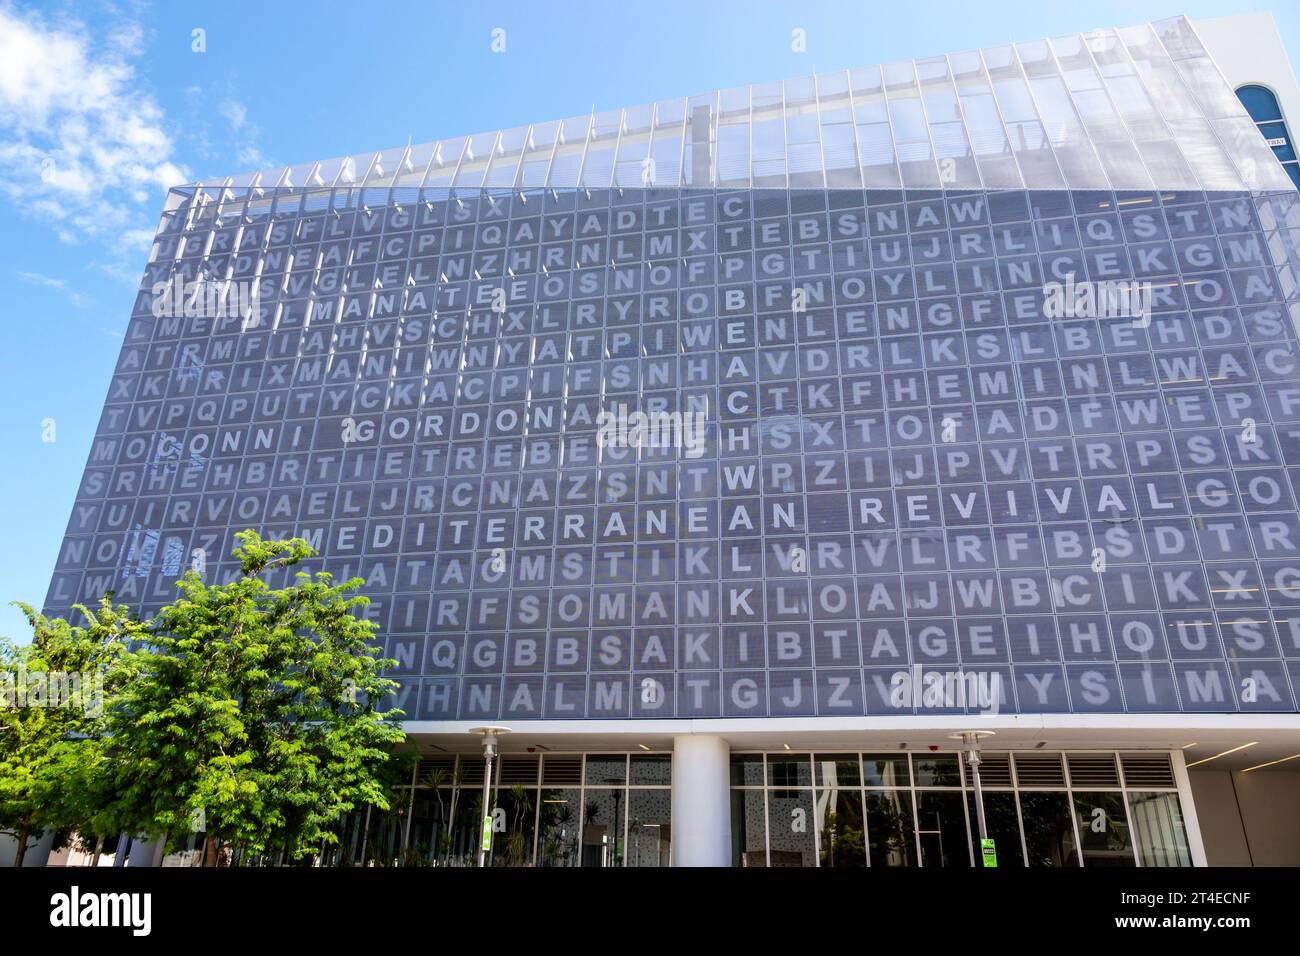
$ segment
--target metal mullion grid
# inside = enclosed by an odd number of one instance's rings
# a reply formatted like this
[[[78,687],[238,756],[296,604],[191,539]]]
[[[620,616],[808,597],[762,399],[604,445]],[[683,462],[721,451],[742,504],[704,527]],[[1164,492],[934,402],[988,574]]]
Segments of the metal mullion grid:
[[[673,188],[683,190],[687,188],[686,177],[686,146],[691,119],[690,114],[690,99],[686,97],[683,101],[682,114],[682,131],[679,140],[678,171],[676,183]],[[674,227],[679,245],[679,252],[685,251],[680,248],[680,221]],[[658,101],[655,105],[655,122],[656,128],[652,133],[652,145],[653,143],[653,132],[657,132],[658,114]],[[681,197],[679,193],[678,203]]]
[[[430,176],[434,171],[446,163],[442,158],[442,141],[438,141],[431,151],[430,156],[423,173],[418,187],[421,200],[427,205],[431,203],[426,197],[425,191],[428,186]]]
[[[974,142],[967,119],[963,100],[956,85],[954,73],[949,53],[943,55],[948,76],[948,86],[953,94],[959,119],[976,178],[980,184],[978,189],[987,192],[988,188],[985,183],[980,165],[976,156]],[[951,224],[945,221],[944,227],[949,239],[951,256]],[[940,173],[940,189],[946,192]],[[928,125],[928,112],[927,114],[927,127]]]
[[[455,168],[447,182],[447,201],[449,202],[456,197],[456,184],[463,161],[464,157],[469,150],[471,137],[467,136],[462,139],[462,146],[457,156]],[[444,240],[447,223],[444,221]],[[457,198],[458,204],[463,205]],[[441,260],[441,248],[439,251]]]
[[[611,154],[611,163],[610,180],[607,189],[619,189],[621,197],[622,191],[617,181],[620,152],[627,121],[627,112],[625,108],[620,108],[617,129]],[[612,251],[613,237],[612,224],[607,219],[607,257]],[[612,259],[607,259],[606,266],[612,266]]]
[[[1123,111],[1119,108],[1111,91],[1109,82],[1089,44],[1089,36],[1095,36],[1104,40],[1105,36],[1105,30],[1096,30],[1089,34],[1079,34],[1082,48],[1086,53],[1100,84],[1101,89],[1116,117],[1127,133],[1128,142],[1147,176],[1150,183],[1152,192],[1158,192],[1154,178],[1138,145],[1138,140]],[[1112,191],[1117,193],[1122,190],[1126,191],[1134,187],[1121,187],[1115,184],[1105,166],[1104,161],[1102,167],[1112,185]],[[1122,44],[1117,31],[1113,31],[1116,43]],[[1118,201],[1116,197],[1116,211],[1118,216]],[[1161,122],[1165,123],[1163,115],[1160,115]],[[1123,240],[1127,246],[1127,239]],[[1140,75],[1137,81],[1141,82]]]
[[[979,57],[983,76],[988,88],[989,95],[1002,128],[1007,151],[1014,164],[1021,181],[1021,188],[1027,191],[1030,187],[1018,157],[1018,153],[1013,140],[1010,129],[1003,114],[1000,101],[993,83],[993,78],[987,64],[983,48],[974,51]],[[995,247],[993,259],[997,259]],[[990,214],[990,235],[992,222]],[[1035,105],[1036,116],[1038,110]]]
[[[879,64],[876,68],[880,79],[880,94],[884,103],[886,122],[888,126],[895,168],[898,175],[898,188],[903,215],[904,234],[910,236],[906,205],[906,194],[911,188],[905,183],[899,151],[899,145],[892,121],[891,97],[888,92],[888,83],[885,77],[883,66]],[[870,246],[868,245],[868,253],[871,269],[874,273],[875,265],[874,256],[870,252]],[[868,244],[874,236],[870,226],[870,218],[866,216],[868,228]],[[915,67],[913,61],[913,74],[915,77]],[[927,120],[927,137],[929,135]],[[864,215],[866,207],[864,203]]]
[[[1183,287],[1196,279],[1188,279],[1184,272],[1182,264],[1175,251],[1173,264],[1176,278]],[[1141,73],[1137,70],[1136,62],[1117,30],[1115,39],[1127,56],[1129,62],[1133,65],[1135,74],[1141,83]],[[1151,99],[1157,114],[1168,130],[1169,128],[1168,121],[1160,109],[1158,99],[1150,94],[1152,93],[1143,82],[1143,88]],[[1206,195],[1208,200],[1208,193],[1200,179],[1195,167],[1188,161],[1187,165],[1198,184],[1197,191]],[[1207,610],[1216,628],[1219,626],[1218,614],[1221,609],[1211,605]],[[1262,559],[1255,551],[1254,541],[1247,535],[1251,558],[1257,562]],[[1158,371],[1154,371],[1154,358],[1153,359],[1153,370],[1156,377],[1156,385],[1161,396],[1165,395],[1163,384],[1158,377]],[[1204,356],[1198,337],[1195,342],[1196,352],[1204,366]],[[1210,382],[1208,373],[1210,369],[1206,368],[1206,379],[1205,386],[1211,390],[1211,395],[1214,394],[1212,381]],[[1176,469],[1175,473],[1181,478],[1185,473],[1180,462],[1175,461]],[[1212,209],[1209,213],[1209,226],[1213,231],[1214,227],[1212,208],[1207,202],[1207,208]],[[1273,608],[1270,600],[1261,611],[1267,615]],[[1190,321],[1194,322],[1193,310],[1190,306],[1185,310]],[[1225,261],[1223,272],[1231,276],[1232,270]],[[1200,550],[1198,546],[1198,553],[1200,562],[1203,566],[1207,560],[1203,555],[1199,555]],[[1174,71],[1180,83],[1185,84],[1180,74],[1175,67]],[[1150,346],[1150,337],[1148,333],[1148,349],[1154,357],[1154,349]],[[1245,512],[1238,503],[1238,514],[1244,516]],[[1262,220],[1259,225],[1261,233],[1266,233]],[[1160,190],[1157,185],[1154,191],[1158,198]],[[1275,274],[1279,268],[1275,261],[1273,268]],[[1263,244],[1267,247],[1268,243],[1265,236]],[[1212,237],[1217,240],[1218,236],[1216,231]],[[1158,41],[1158,37],[1152,29],[1152,34]],[[1258,202],[1255,201],[1256,210],[1258,214]],[[1124,241],[1127,248],[1128,243],[1127,236]],[[1172,246],[1173,241],[1172,235],[1169,240]],[[1127,459],[1127,448],[1124,448],[1125,455]],[[1164,208],[1161,206],[1153,206],[1153,208]],[[1121,233],[1123,228],[1123,224],[1121,219]],[[1256,377],[1258,380],[1258,373],[1256,369]],[[1193,336],[1195,331],[1193,326]],[[1121,686],[1121,695],[1123,691]]]
[[[931,154],[930,161],[934,169],[939,190],[943,192],[943,181],[938,162],[937,147],[934,137],[934,132],[925,103],[922,85],[915,59],[909,61],[916,90],[918,104],[920,108]],[[916,263],[910,252],[910,243],[912,232],[906,203],[904,203],[904,216],[909,245],[910,271],[915,271]],[[918,332],[920,332],[920,296],[919,289],[914,298],[917,304],[918,322]],[[945,56],[945,66],[947,61]]]
[[[1149,27],[1157,43],[1159,43],[1169,59],[1174,73],[1177,77],[1179,81],[1188,92],[1189,97],[1200,106],[1200,102],[1193,96],[1181,71],[1177,68],[1177,64],[1173,59],[1163,41],[1153,27]],[[1257,218],[1261,218],[1260,224],[1261,232],[1266,232],[1264,244],[1270,251],[1270,257],[1274,259],[1274,270],[1275,274],[1281,268],[1276,261],[1276,257],[1272,254],[1271,245],[1267,239],[1267,230],[1265,230],[1261,217],[1258,216],[1261,201],[1255,197],[1255,190],[1242,177],[1242,182],[1256,209]],[[1228,149],[1226,144],[1220,135],[1212,119],[1207,114],[1206,118],[1208,126],[1228,157],[1240,174],[1240,167],[1232,151]],[[1204,45],[1196,31],[1194,24],[1189,19],[1186,24],[1195,36],[1202,49],[1206,54],[1215,71],[1217,72],[1227,88],[1232,89],[1231,85],[1213,57],[1209,57]],[[1284,175],[1288,175],[1286,169],[1287,165],[1294,165],[1294,162],[1283,163],[1280,158],[1269,147],[1268,151],[1279,164],[1283,171]],[[1286,124],[1285,119],[1281,119],[1273,122],[1282,122],[1289,135],[1289,128]],[[1296,271],[1296,267],[1292,262],[1288,261],[1286,265],[1292,267],[1292,271]],[[1272,230],[1275,234],[1280,232],[1284,227],[1280,226]],[[1262,132],[1261,124],[1256,123],[1256,128]],[[1254,123],[1254,117],[1247,114],[1249,119]],[[1213,217],[1211,214],[1211,225],[1213,228]],[[1279,103],[1279,113],[1281,112]],[[1204,108],[1202,112],[1204,115]]]
[[[575,190],[581,190],[585,195],[588,191],[583,185],[583,175],[585,171],[587,158],[594,130],[594,122],[595,114],[594,104],[588,118],[587,127],[584,136],[582,150],[582,156],[579,162],[575,178]],[[576,267],[576,255],[574,265]],[[552,165],[554,161],[553,156]]]
[[[898,191],[903,192],[904,188],[901,166],[898,155],[898,146],[892,123],[892,118],[889,108],[889,99],[886,91],[882,65],[864,68],[864,70],[875,69],[880,83],[880,96],[884,104],[885,121],[889,131],[890,143],[893,165],[898,178]],[[864,202],[864,222],[866,226],[866,234],[864,238],[868,244],[868,262],[871,262],[869,241],[872,237],[870,227],[870,220],[866,213],[868,206],[864,195],[874,187],[867,187],[864,175],[863,180]],[[855,107],[853,118],[855,134],[855,142],[859,142],[859,170],[863,170],[860,143],[857,131],[857,119]],[[849,86],[850,97],[852,97],[852,71],[850,71]]]
[[[863,238],[864,250],[867,250],[866,239],[867,226],[865,192],[865,182],[862,172],[862,164],[863,160],[857,122],[856,107],[853,95],[853,79],[851,70],[845,68],[846,94],[848,103],[849,123],[853,139],[854,159],[858,184],[857,189],[861,195],[863,207]],[[831,255],[832,263],[832,273],[836,272],[834,260],[833,238]],[[828,207],[828,228],[830,211]]]
[[[1071,183],[1058,157],[1050,135],[1043,111],[1040,107],[1027,71],[1021,58],[1017,44],[1009,44],[1014,62],[1019,70],[1019,74],[1041,128],[1045,144],[1051,155],[1060,175],[1064,191],[1070,191]],[[1044,45],[1056,68],[1071,109],[1082,128],[1086,130],[1071,97],[1050,42],[1045,40]],[[1085,138],[1104,175],[1105,171],[1090,137]],[[1032,206],[1029,211],[1031,226],[1033,221],[1033,211]],[[1034,235],[1036,254],[1042,254],[1037,248],[1037,237]]]
[[[813,92],[812,110],[816,118],[815,123],[817,131],[821,177],[822,181],[821,189],[829,193],[829,188],[825,155],[821,100],[820,99],[820,88],[817,74],[813,72],[812,76]],[[830,242],[829,217],[829,202],[827,208],[827,235],[828,247]],[[793,262],[794,235],[791,231],[791,258]],[[828,269],[833,269],[833,255],[828,255],[831,261],[828,265]]]
[[[1016,811],[1018,831],[1018,840],[1021,850],[1021,864],[1023,869],[1029,867],[1023,810],[1021,803],[1021,790],[1018,779],[1018,769],[1012,752],[1008,751],[1007,755],[1010,780],[1010,792],[1012,793]]]
[[[503,130],[497,130],[493,137],[492,143],[489,147],[484,162],[482,178],[478,187],[480,198],[488,197],[490,188],[488,182],[489,177],[496,163],[498,154],[502,147]]]
[[[1076,792],[1118,792],[1125,814],[1125,821],[1129,829],[1129,844],[1133,852],[1136,867],[1143,866],[1137,848],[1136,831],[1133,826],[1129,809],[1124,777],[1122,775],[1122,765],[1119,759],[1119,751],[1061,751],[1060,756],[1063,767],[1072,820],[1075,827],[1076,851],[1078,855],[1078,867],[1084,867],[1084,852],[1079,821],[1075,806],[1074,796]],[[1102,753],[1112,757],[1115,762],[1119,784],[1115,787],[1079,791],[1073,781],[1068,756],[1070,752]]]
[[[998,788],[992,792],[1015,794],[1018,834],[1022,854],[1022,864],[1028,869],[1028,857],[1023,814],[1020,798],[1022,793],[1062,793],[1067,799],[1080,867],[1084,866],[1078,819],[1074,804],[1074,795],[1079,792],[1111,792],[1120,794],[1125,808],[1125,817],[1137,866],[1143,866],[1128,796],[1133,789],[1122,775],[1121,751],[1114,750],[1050,751],[1060,760],[1063,771],[1064,788],[1040,788],[1028,787],[1020,782],[1015,756],[1021,751],[1007,751],[1012,777],[1010,788]],[[914,753],[907,750],[909,783],[907,787],[867,787],[861,777],[857,789],[863,799],[864,833],[869,832],[869,823],[866,817],[866,792],[908,791],[912,804],[913,830],[918,866],[923,866],[920,842],[919,812],[916,795],[921,792],[951,793],[960,790],[963,794],[969,861],[974,837],[970,827],[970,802],[973,798],[973,792],[959,751],[942,751],[957,757],[962,781],[959,787],[922,787],[916,782]],[[1111,756],[1119,768],[1119,785],[1096,790],[1081,789],[1073,783],[1069,770],[1068,753],[1096,753]],[[768,851],[770,856],[770,820],[767,791],[773,789],[800,789],[776,787],[769,783],[767,768],[768,752],[763,752],[763,783],[759,786],[729,786],[729,790],[751,791],[757,789],[764,790],[764,825]],[[1176,793],[1179,797],[1180,812],[1182,804],[1180,791],[1175,787],[1137,788],[1141,792]],[[808,759],[812,760],[814,809],[817,791],[824,788],[817,784],[815,754],[810,752]],[[820,831],[814,828],[817,866],[820,866]],[[824,751],[828,753],[852,753],[860,763],[865,752],[847,751]],[[868,848],[866,865],[871,866]]]
[[[556,128],[545,172],[543,174],[540,189],[544,195],[548,188],[554,196],[555,189],[551,182],[551,175],[558,149],[563,137],[564,121],[560,120],[556,124]],[[544,230],[539,228],[539,260],[542,258],[541,244],[544,239]],[[516,187],[522,190],[524,184],[518,183],[518,178],[522,173],[522,157],[519,172],[516,177]],[[545,275],[544,263],[539,261],[539,267]],[[530,138],[531,138],[535,125],[530,128]],[[539,217],[541,212],[539,208]]]
[[[647,201],[647,192],[655,186],[658,178],[658,170],[653,166],[654,160],[653,154],[656,134],[658,127],[658,101],[651,104],[651,115],[647,134],[646,153],[642,160],[641,207],[643,211],[640,231],[643,241],[648,226]],[[604,382],[603,365],[605,349],[602,349],[602,399]],[[645,171],[652,171],[651,182],[646,184]],[[644,245],[642,260],[644,262]]]
[[[748,188],[751,193],[751,219],[753,219],[752,194],[754,188],[753,95],[753,84],[748,84],[746,88],[747,96],[747,114],[746,125],[748,137],[747,153],[748,175]],[[787,190],[789,183],[789,171],[788,138],[785,131],[785,114],[784,81],[781,81],[781,123],[783,135],[783,151]],[[714,184],[715,189],[720,187],[720,183],[715,177]],[[721,107],[719,98],[719,124],[721,120]],[[752,238],[751,240],[751,256],[754,250]],[[715,230],[717,225],[715,205]]]
[[[624,753],[624,782],[620,784],[593,786],[588,785],[587,776],[588,760],[592,753],[599,753],[599,751],[582,753],[582,765],[580,791],[580,821],[578,825],[579,847],[579,858],[578,865],[581,869],[581,834],[587,822],[587,807],[586,794],[588,789],[600,791],[612,791],[621,789],[626,793],[629,787],[630,772],[629,761],[629,754]],[[623,805],[623,831],[624,847],[626,847],[626,823],[628,815],[627,806]],[[613,856],[617,856],[617,842],[610,848]]]
[[[761,751],[757,754],[761,757],[760,769],[761,781],[758,785],[734,784],[728,783],[728,793],[729,799],[732,792],[738,790],[742,793],[758,791],[762,793],[762,817],[764,837],[764,867],[770,867],[771,838],[770,811],[768,793],[771,788],[769,784],[768,763],[769,751]],[[755,751],[736,751],[736,755],[751,754]],[[743,803],[742,805],[742,820],[743,818]],[[734,823],[733,825],[733,840],[734,838]]]
[[[1241,167],[1233,153],[1227,146],[1216,127],[1214,120],[1206,111],[1204,106],[1191,89],[1159,32],[1151,28],[1156,41],[1166,53],[1182,86],[1186,89],[1189,99],[1196,104],[1202,114],[1211,133],[1237,172],[1244,190],[1254,198],[1255,191],[1241,174]],[[1210,56],[1193,23],[1185,17],[1179,17],[1195,37],[1202,53],[1223,81],[1226,88],[1232,90],[1231,85],[1216,61]]]
[[[768,765],[769,755],[764,752],[762,762],[763,819],[763,829],[765,841],[765,868],[771,868],[771,819],[768,780],[769,782]]]
[[[1189,280],[1185,274],[1181,262],[1175,250],[1173,264],[1176,278],[1184,288],[1191,282],[1196,281],[1194,278]],[[1117,41],[1128,57],[1129,61],[1133,65],[1135,74],[1141,83],[1141,73],[1137,69],[1135,60],[1117,30],[1116,35]],[[1203,184],[1194,166],[1183,157],[1198,185],[1197,191],[1208,197],[1208,193]],[[1144,82],[1143,87],[1152,100],[1155,110],[1168,129],[1170,128],[1168,122],[1160,108],[1158,99],[1152,95]],[[1159,374],[1154,365],[1154,350],[1150,343],[1150,336],[1148,332],[1148,350],[1153,354],[1153,373],[1156,378],[1156,384],[1160,395],[1164,396],[1163,383],[1159,379]],[[1195,337],[1195,345],[1200,362],[1204,365],[1204,356],[1199,337]],[[1255,554],[1254,540],[1248,535],[1248,542],[1251,556],[1256,562],[1261,559],[1259,555]],[[1212,605],[1208,610],[1216,627],[1218,627],[1218,613],[1220,609]],[[1194,323],[1194,309],[1190,306],[1185,310],[1189,320],[1189,324]],[[1181,478],[1185,474],[1181,462],[1176,460],[1176,474]],[[1208,215],[1210,229],[1214,230],[1213,212],[1207,201],[1207,207],[1210,211]],[[1213,384],[1209,381],[1208,368],[1206,368],[1206,380],[1205,385],[1214,395]],[[1232,270],[1225,261],[1223,270],[1225,274],[1231,275]],[[1272,609],[1270,601],[1262,610],[1267,615]],[[1204,565],[1206,560],[1203,555],[1199,555],[1200,549],[1198,545],[1198,554],[1201,564]],[[1180,83],[1184,83],[1181,76],[1175,67],[1174,72]],[[1238,513],[1244,517],[1245,512],[1238,502]],[[1152,29],[1151,34],[1158,42],[1158,37]],[[1160,190],[1157,184],[1155,191],[1158,198]],[[1218,240],[1218,235],[1216,231],[1211,238]],[[1265,231],[1261,220],[1260,225],[1260,232]],[[1169,241],[1172,247],[1174,239],[1171,235]],[[1195,336],[1195,329],[1193,324],[1191,333]],[[1152,207],[1163,209],[1163,205]],[[1268,246],[1266,237],[1263,245]],[[1124,448],[1125,454],[1127,459],[1127,448]],[[1121,232],[1124,225],[1121,219]],[[1274,272],[1278,267],[1274,263]],[[1127,236],[1124,244],[1128,245]],[[1256,379],[1258,379],[1258,373],[1256,369]]]

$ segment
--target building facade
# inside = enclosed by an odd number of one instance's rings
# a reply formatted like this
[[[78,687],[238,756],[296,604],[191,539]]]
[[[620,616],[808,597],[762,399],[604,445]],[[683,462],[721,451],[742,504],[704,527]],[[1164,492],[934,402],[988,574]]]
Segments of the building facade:
[[[442,863],[472,859],[479,837],[483,760],[475,727],[506,726],[495,776],[493,862],[544,865],[979,865],[985,832],[1002,865],[1163,865],[1300,861],[1300,832],[1283,808],[1300,793],[1289,757],[1300,755],[1300,372],[1297,336],[1297,191],[1266,113],[1252,119],[1194,24],[1180,19],[813,76],[177,188],[169,195],[46,603],[51,614],[109,591],[146,614],[168,600],[185,569],[227,580],[236,531],[308,538],[321,554],[306,566],[362,579],[420,761],[407,806],[388,820],[362,819],[344,854]]]

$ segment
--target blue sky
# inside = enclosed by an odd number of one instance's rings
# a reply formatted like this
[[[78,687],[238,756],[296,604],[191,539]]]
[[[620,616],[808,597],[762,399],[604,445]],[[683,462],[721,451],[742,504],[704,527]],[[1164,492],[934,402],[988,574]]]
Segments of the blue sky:
[[[1055,3],[990,0],[909,0],[905,3],[742,0],[538,2],[273,2],[16,4],[0,0],[0,315],[9,345],[0,363],[0,447],[9,450],[0,475],[0,599],[42,603],[167,184],[438,139],[749,83],[1155,19],[1182,13],[1194,18],[1271,10],[1296,62],[1300,62],[1300,5],[1293,0],[1206,0]],[[0,633],[23,640],[28,628],[15,608],[0,610]],[[791,51],[791,30],[806,32],[807,51]],[[493,29],[505,29],[505,53],[491,52]],[[193,30],[203,29],[206,51],[192,50]]]

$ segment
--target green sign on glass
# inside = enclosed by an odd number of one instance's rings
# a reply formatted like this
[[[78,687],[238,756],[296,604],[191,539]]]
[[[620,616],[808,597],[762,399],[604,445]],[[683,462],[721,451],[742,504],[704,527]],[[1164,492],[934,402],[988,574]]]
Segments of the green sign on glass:
[[[985,838],[980,840],[981,846],[983,863],[984,867],[997,867],[997,861],[994,840],[990,838]]]

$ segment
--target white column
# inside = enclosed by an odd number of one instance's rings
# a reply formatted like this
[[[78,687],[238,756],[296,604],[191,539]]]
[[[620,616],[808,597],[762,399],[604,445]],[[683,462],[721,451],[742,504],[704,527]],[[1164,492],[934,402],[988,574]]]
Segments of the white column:
[[[726,867],[731,863],[731,833],[729,783],[729,745],[721,737],[706,735],[682,735],[674,738],[671,802],[671,862],[673,866]]]
[[[1173,750],[1171,754],[1173,771],[1188,840],[1193,866],[1204,867],[1208,864],[1184,754],[1183,750]]]

